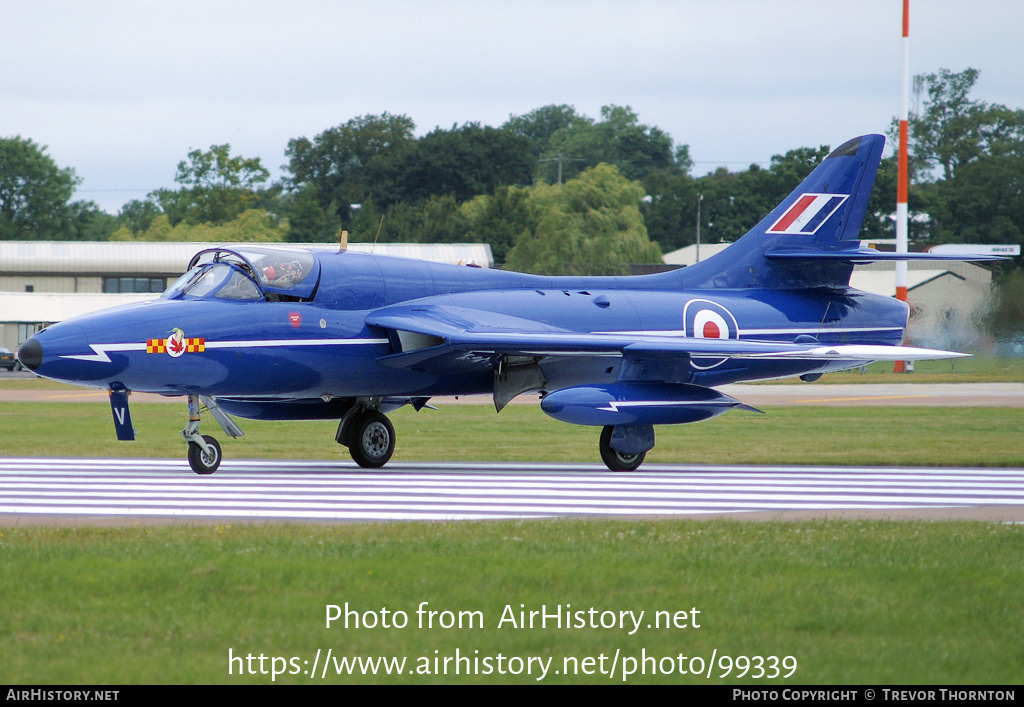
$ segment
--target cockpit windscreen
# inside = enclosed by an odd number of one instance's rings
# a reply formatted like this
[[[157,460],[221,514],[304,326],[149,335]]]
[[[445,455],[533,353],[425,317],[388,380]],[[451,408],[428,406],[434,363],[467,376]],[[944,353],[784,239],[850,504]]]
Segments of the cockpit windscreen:
[[[184,297],[208,299],[212,298],[245,301],[265,299],[277,300],[282,298],[301,299],[308,297],[317,282],[315,277],[299,288],[295,287],[305,281],[315,269],[316,261],[312,253],[306,250],[246,245],[229,249],[215,248],[202,252],[193,259],[190,269],[164,292],[163,297],[169,299]]]

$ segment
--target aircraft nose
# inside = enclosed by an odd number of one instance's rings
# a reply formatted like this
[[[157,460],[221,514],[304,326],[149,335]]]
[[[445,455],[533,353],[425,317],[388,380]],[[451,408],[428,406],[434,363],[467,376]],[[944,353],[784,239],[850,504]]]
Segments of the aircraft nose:
[[[17,356],[23,366],[34,372],[42,362],[43,354],[43,350],[41,345],[35,337],[31,337],[22,344],[18,351]]]

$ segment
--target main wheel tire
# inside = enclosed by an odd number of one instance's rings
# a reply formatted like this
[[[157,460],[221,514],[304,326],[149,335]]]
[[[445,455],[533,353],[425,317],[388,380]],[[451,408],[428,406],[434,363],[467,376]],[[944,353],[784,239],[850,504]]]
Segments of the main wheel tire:
[[[220,445],[214,437],[207,435],[202,435],[203,439],[211,449],[211,453],[206,453],[196,442],[190,442],[188,446],[188,461],[193,471],[197,474],[204,475],[213,474],[219,466],[222,460],[222,453]]]
[[[642,464],[646,456],[646,452],[635,454],[624,454],[611,447],[611,439],[613,431],[613,426],[604,426],[600,438],[599,447],[602,460],[609,469],[616,472],[625,471],[634,471]]]
[[[390,420],[384,415],[376,411],[368,411],[353,422],[349,435],[349,451],[354,461],[360,466],[366,468],[380,468],[388,462],[393,454],[395,446],[395,432]]]

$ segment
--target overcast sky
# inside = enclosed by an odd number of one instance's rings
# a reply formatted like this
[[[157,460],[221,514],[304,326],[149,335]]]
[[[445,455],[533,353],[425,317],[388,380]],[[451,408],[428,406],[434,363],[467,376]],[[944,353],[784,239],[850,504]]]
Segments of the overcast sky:
[[[230,142],[234,154],[258,158],[279,178],[288,139],[317,134],[357,116],[387,112],[409,115],[419,134],[471,121],[499,127],[510,115],[563,102],[596,119],[603,104],[631,105],[645,124],[661,127],[679,144],[689,144],[698,176],[724,164],[734,171],[800,146],[837,145],[859,133],[885,132],[900,106],[901,0],[534,0],[361,1],[291,0],[285,2],[0,0],[0,137],[23,136],[48,147],[49,156],[84,179],[77,196],[115,213],[126,202],[173,183],[176,165],[192,149]],[[911,0],[911,73],[973,67],[982,71],[975,98],[1024,108],[1024,0]]]

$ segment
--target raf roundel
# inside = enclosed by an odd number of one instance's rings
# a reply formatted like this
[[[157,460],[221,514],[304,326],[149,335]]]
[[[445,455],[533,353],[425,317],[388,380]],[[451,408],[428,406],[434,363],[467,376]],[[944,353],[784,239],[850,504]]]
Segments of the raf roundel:
[[[718,303],[705,299],[692,299],[687,302],[683,311],[683,334],[688,337],[710,339],[739,339],[739,331],[736,319],[728,309]],[[721,365],[727,359],[721,358],[713,358],[695,357],[690,360],[694,369],[705,370]]]
[[[738,339],[738,326],[735,318],[729,310],[723,306],[710,300],[702,299],[692,299],[687,302],[683,311],[683,330],[684,336],[699,338]]]
[[[719,313],[709,309],[701,309],[695,314],[693,325],[693,336],[699,338],[705,338],[726,339],[731,338],[729,326],[725,319]]]

